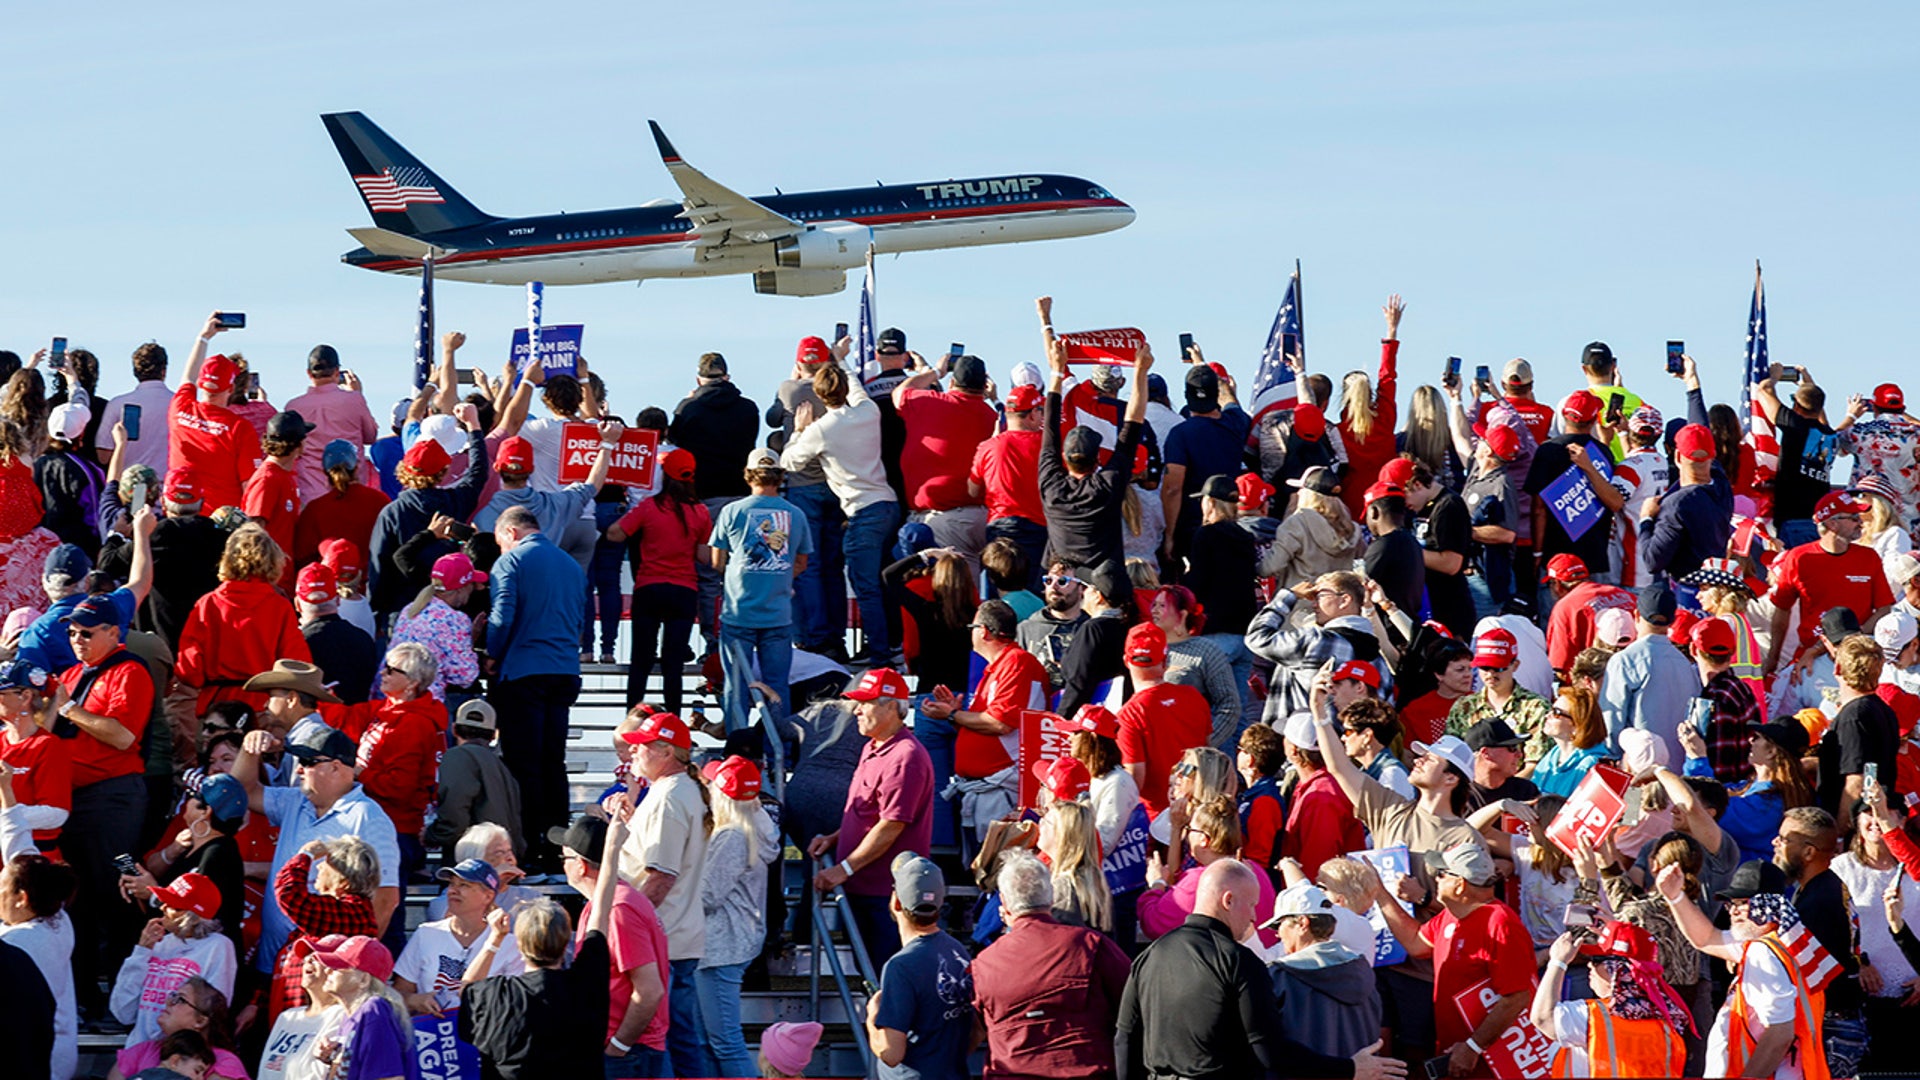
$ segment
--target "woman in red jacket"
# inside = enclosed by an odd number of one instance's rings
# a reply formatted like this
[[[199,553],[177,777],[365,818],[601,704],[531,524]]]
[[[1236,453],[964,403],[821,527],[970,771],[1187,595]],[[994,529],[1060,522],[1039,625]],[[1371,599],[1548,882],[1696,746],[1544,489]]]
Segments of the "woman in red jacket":
[[[271,669],[276,659],[312,660],[292,603],[277,587],[289,558],[260,525],[250,523],[237,529],[227,540],[219,568],[220,585],[196,603],[182,631],[177,654],[175,673],[178,683],[198,690],[195,714],[204,717],[213,703],[239,699],[257,713],[265,710],[265,692],[245,693],[240,687],[255,675]]]
[[[447,713],[444,704],[430,694],[437,666],[426,646],[407,641],[389,649],[379,678],[380,699],[356,705],[320,704],[322,719],[358,742],[357,779],[367,795],[384,810],[394,825],[401,853],[403,878],[424,865],[424,848],[421,841],[426,809],[434,796],[439,759],[446,748]]]
[[[1342,480],[1342,498],[1356,522],[1365,519],[1364,493],[1377,479],[1380,468],[1397,454],[1395,436],[1397,417],[1397,331],[1405,305],[1398,294],[1391,295],[1383,310],[1389,331],[1381,343],[1381,358],[1376,382],[1370,384],[1364,372],[1354,371],[1344,377],[1341,393],[1342,409],[1337,428],[1345,449],[1348,471]]]

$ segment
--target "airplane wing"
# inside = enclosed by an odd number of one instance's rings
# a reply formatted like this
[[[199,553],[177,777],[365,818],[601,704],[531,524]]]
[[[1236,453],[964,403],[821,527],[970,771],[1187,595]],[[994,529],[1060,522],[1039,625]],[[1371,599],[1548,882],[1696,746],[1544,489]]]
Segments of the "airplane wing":
[[[421,259],[429,256],[438,257],[449,253],[450,249],[440,247],[403,234],[380,228],[363,227],[346,229],[352,236],[370,251],[377,255],[411,259]]]
[[[716,247],[732,243],[762,243],[803,230],[802,225],[714,181],[682,159],[657,123],[650,120],[649,125],[665,166],[684,194],[682,216],[692,222],[696,235],[692,241],[703,247]]]

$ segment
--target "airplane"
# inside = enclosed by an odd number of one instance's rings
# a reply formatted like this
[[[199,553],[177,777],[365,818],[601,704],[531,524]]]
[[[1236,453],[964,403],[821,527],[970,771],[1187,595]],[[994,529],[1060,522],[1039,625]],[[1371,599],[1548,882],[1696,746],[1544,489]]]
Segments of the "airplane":
[[[476,207],[359,111],[324,114],[322,120],[376,225],[346,230],[363,246],[341,256],[349,266],[415,276],[430,255],[435,278],[508,285],[539,281],[549,285],[751,274],[756,293],[789,296],[825,296],[845,289],[846,271],[863,265],[870,247],[879,254],[1088,236],[1121,228],[1133,221],[1135,210],[1098,185],[1077,177],[1036,173],[747,197],[714,181],[683,159],[657,123],[648,121],[663,163],[683,195],[623,209],[510,218],[495,217]]]

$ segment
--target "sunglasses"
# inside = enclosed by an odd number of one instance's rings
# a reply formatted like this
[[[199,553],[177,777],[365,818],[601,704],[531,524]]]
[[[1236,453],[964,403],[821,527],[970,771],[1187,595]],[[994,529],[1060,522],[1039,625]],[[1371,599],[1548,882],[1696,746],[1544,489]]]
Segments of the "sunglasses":
[[[68,632],[70,639],[90,639],[106,632],[112,628],[102,626],[89,629],[70,625]]]
[[[1066,587],[1080,584],[1080,579],[1071,575],[1050,575],[1043,578],[1043,584],[1047,586],[1060,587]]]
[[[383,666],[383,674],[395,675],[403,677],[407,677],[407,673],[390,664]]]
[[[1172,770],[1172,775],[1177,776],[1188,776],[1197,773],[1197,765],[1187,762],[1182,762],[1175,765]]]

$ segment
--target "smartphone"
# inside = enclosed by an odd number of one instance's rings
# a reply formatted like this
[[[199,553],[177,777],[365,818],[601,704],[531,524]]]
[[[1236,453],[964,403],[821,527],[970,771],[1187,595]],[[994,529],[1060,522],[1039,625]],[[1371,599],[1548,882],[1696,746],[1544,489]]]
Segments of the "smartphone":
[[[1624,418],[1624,394],[1612,394],[1609,398],[1605,416],[1609,427],[1619,428]]]
[[[1189,354],[1194,345],[1194,335],[1190,333],[1181,333],[1178,337],[1181,363],[1188,362]]]
[[[146,482],[142,481],[134,483],[126,494],[125,504],[130,514],[147,505],[148,489]]]
[[[1447,1054],[1424,1060],[1422,1065],[1425,1075],[1430,1080],[1445,1080],[1450,1074],[1450,1058]]]
[[[1478,384],[1487,388],[1491,391],[1493,383],[1490,366],[1483,364],[1476,367],[1475,379]]]
[[[1623,799],[1624,805],[1622,814],[1618,824],[1623,827],[1630,827],[1639,823],[1644,814],[1644,787],[1636,786],[1629,788]]]
[[[1863,778],[1866,786],[1879,786],[1878,762],[1866,762],[1863,766]]]
[[[1705,738],[1713,706],[1711,702],[1703,698],[1697,698],[1690,703],[1689,708],[1688,722],[1696,733]]]
[[[455,367],[456,381],[457,385],[477,385],[474,378],[475,369],[471,367]]]
[[[226,312],[220,312],[217,316],[220,326],[229,329],[236,329],[245,328],[247,324],[247,318],[244,313]]]
[[[48,361],[49,369],[56,372],[65,370],[68,339],[63,336],[57,336],[52,339]]]
[[[1685,353],[1684,341],[1668,340],[1666,344],[1666,366],[1669,373],[1677,376],[1682,374],[1684,370],[1683,357]]]
[[[1800,379],[1799,369],[1796,367],[1785,367],[1777,381],[1784,382],[1798,383]]]
[[[1593,928],[1597,923],[1597,910],[1594,905],[1576,902],[1567,904],[1563,914],[1563,923],[1567,928],[1580,927]]]
[[[954,342],[950,344],[949,356],[951,360],[956,360],[965,354],[965,348],[962,342]]]
[[[844,322],[836,322],[833,341],[837,342],[849,336],[849,324]]]
[[[132,403],[124,404],[121,421],[126,430],[127,436],[130,441],[140,440],[141,420],[143,409],[141,405]]]
[[[123,853],[113,857],[113,864],[121,876],[134,876],[139,873],[140,867],[130,855]]]
[[[1446,381],[1450,384],[1458,381],[1462,368],[1462,359],[1457,356],[1451,356],[1446,359]]]

